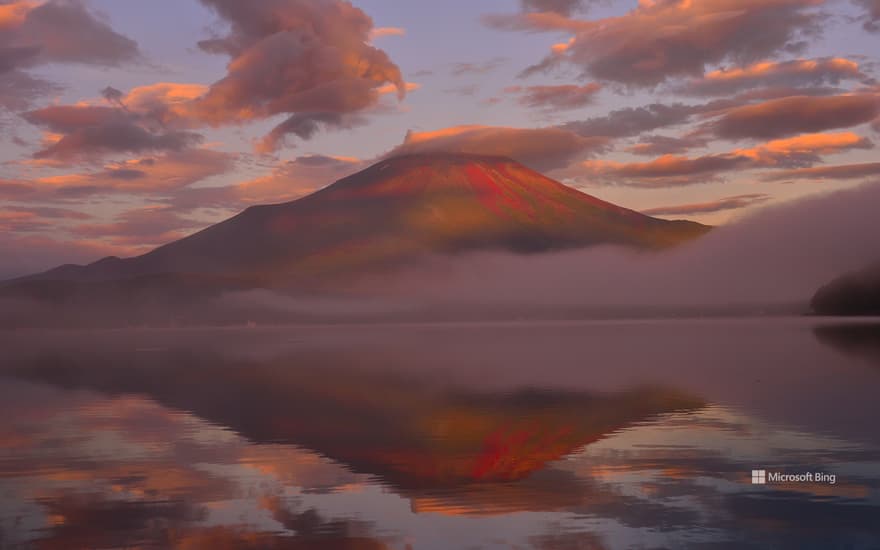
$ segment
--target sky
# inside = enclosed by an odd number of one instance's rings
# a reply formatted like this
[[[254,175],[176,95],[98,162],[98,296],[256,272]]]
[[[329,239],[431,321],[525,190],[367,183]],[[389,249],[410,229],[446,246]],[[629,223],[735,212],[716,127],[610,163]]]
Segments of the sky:
[[[0,0],[0,279],[68,263],[139,254],[227,218],[250,205],[295,200],[388,155],[417,149],[506,155],[586,193],[655,216],[723,225],[766,206],[855,186],[880,174],[875,142],[880,136],[880,85],[876,79],[880,34],[880,0],[482,0],[435,2],[308,0]]]

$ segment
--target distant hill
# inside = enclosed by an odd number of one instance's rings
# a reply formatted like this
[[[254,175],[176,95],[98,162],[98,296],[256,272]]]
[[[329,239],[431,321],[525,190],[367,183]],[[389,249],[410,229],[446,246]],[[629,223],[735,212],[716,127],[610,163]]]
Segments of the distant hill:
[[[840,276],[822,287],[816,292],[811,301],[811,306],[814,312],[821,315],[859,315],[863,316],[880,315],[880,263],[864,269]]]

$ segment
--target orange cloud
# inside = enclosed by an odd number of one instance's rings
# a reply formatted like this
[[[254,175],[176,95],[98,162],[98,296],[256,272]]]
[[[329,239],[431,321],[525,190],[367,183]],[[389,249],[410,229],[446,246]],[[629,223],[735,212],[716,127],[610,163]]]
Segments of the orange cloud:
[[[810,73],[821,67],[826,67],[839,73],[854,76],[861,76],[857,63],[841,58],[828,58],[821,60],[797,60],[783,63],[769,62],[760,62],[742,69],[738,68],[727,70],[718,70],[710,72],[705,77],[706,81],[727,82],[757,77],[761,77],[779,72]]]
[[[406,34],[405,29],[396,27],[379,27],[373,29],[370,33],[370,38],[373,39],[390,36],[402,36]]]
[[[757,164],[768,166],[791,164],[793,159],[799,156],[804,158],[799,163],[818,161],[815,155],[830,154],[855,148],[870,148],[873,144],[867,139],[851,132],[828,134],[806,134],[790,138],[774,140],[754,148],[740,149],[735,150],[731,154],[752,159]]]
[[[772,152],[809,152],[827,153],[864,144],[865,138],[850,132],[826,134],[805,134],[790,138],[774,140],[769,142],[760,148]]]
[[[13,234],[44,232],[58,228],[60,224],[72,221],[82,221],[92,218],[89,214],[75,210],[63,208],[7,205],[0,212],[0,231]]]
[[[716,70],[708,73],[702,78],[692,80],[675,89],[679,92],[692,95],[721,95],[733,93],[745,89],[763,86],[780,86],[795,87],[807,85],[817,85],[827,83],[836,84],[845,79],[865,80],[869,78],[863,73],[856,62],[841,57],[829,57],[816,59],[800,59],[784,62],[762,61],[743,67]]]
[[[125,102],[128,107],[139,109],[157,102],[168,104],[177,103],[194,99],[201,96],[208,90],[208,86],[200,84],[194,84],[161,82],[154,84],[133,88],[125,98]]]
[[[152,119],[162,124],[176,124],[185,123],[189,116],[188,103],[202,96],[208,91],[209,87],[201,84],[160,82],[153,84],[134,88],[125,94],[111,88],[104,89],[105,98],[143,116],[148,119]]]
[[[591,174],[609,182],[642,186],[667,186],[693,184],[705,181],[705,177],[714,177],[717,173],[733,170],[749,164],[749,159],[743,156],[726,154],[717,154],[691,158],[674,155],[665,155],[648,162],[634,162],[630,163],[600,160],[583,162],[582,166]],[[701,181],[698,177],[704,177]]]
[[[692,158],[668,154],[647,162],[621,162],[598,160],[584,162],[582,166],[592,175],[612,183],[620,183],[641,186],[663,186],[682,185],[703,182],[724,172],[760,168],[787,168],[813,165],[821,161],[821,156],[858,148],[869,148],[874,146],[869,140],[851,132],[831,134],[806,134],[791,138],[775,140],[750,148],[737,149],[727,153],[713,154]]]
[[[185,187],[210,177],[224,173],[232,169],[236,155],[204,149],[193,149],[180,152],[173,152],[153,157],[146,157],[108,164],[101,171],[50,176],[34,179],[32,188],[39,196],[48,197],[81,196],[118,192],[137,193],[167,192]]]
[[[823,97],[805,96],[791,96],[733,108],[725,111],[717,121],[708,125],[719,137],[730,139],[753,138],[775,138],[805,132],[817,132],[837,128],[851,127],[869,122],[880,114],[880,94],[872,93],[857,93]]]
[[[396,93],[398,92],[397,85],[391,83],[387,83],[377,88],[376,91],[381,95]],[[420,89],[421,85],[417,83],[409,82],[404,83],[406,93]]]
[[[574,37],[565,42],[553,44],[551,47],[551,52],[555,54],[561,54],[568,50],[574,42]]]
[[[5,4],[0,4],[0,30],[4,30],[20,26],[25,20],[28,13],[40,3],[34,0],[20,0]]]
[[[41,220],[35,213],[26,211],[5,210],[0,212],[0,231],[11,232],[19,232],[32,231],[42,229],[48,225],[45,221]]]

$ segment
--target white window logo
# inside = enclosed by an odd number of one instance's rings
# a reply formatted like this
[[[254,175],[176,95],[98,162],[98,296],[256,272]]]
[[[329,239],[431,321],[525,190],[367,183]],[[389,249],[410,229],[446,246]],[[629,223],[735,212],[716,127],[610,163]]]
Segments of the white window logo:
[[[766,484],[766,470],[752,470],[751,474],[751,478],[752,484]]]

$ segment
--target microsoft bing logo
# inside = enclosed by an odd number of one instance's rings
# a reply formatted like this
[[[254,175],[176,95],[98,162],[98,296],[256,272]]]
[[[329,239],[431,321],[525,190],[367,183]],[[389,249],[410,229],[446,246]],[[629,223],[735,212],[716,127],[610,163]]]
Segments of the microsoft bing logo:
[[[751,470],[751,480],[752,484],[766,484],[766,470]]]

